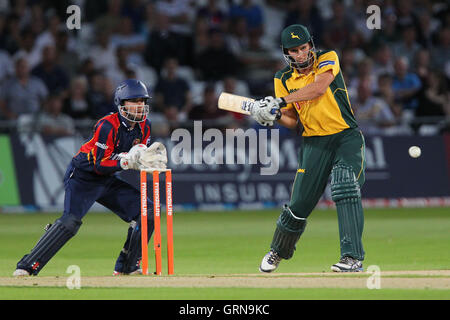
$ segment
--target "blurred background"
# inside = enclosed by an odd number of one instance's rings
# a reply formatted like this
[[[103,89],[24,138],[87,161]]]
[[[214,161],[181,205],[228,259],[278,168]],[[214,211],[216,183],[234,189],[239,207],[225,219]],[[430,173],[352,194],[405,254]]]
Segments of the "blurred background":
[[[367,180],[362,193],[368,206],[449,206],[450,154],[450,6],[448,1],[279,0],[201,0],[128,0],[59,0],[0,0],[0,145],[2,152],[0,163],[0,211],[47,210],[61,209],[64,191],[62,177],[70,159],[91,133],[93,125],[100,117],[117,111],[113,103],[114,88],[124,79],[137,78],[146,84],[152,96],[150,116],[153,137],[164,142],[170,151],[176,142],[171,139],[171,133],[178,128],[192,129],[195,120],[202,120],[202,129],[261,129],[251,118],[217,110],[218,95],[223,91],[257,98],[273,94],[273,75],[285,66],[280,46],[280,33],[285,26],[298,23],[308,26],[318,50],[335,50],[338,54],[354,112],[366,139]],[[174,165],[174,201],[182,208],[256,208],[279,205],[288,200],[297,164],[297,150],[301,143],[297,133],[279,127],[280,133],[279,175],[259,176],[259,168],[264,165]],[[381,9],[380,29],[368,29],[366,7],[376,4]],[[77,5],[81,10],[80,29],[68,29],[69,5]],[[422,148],[422,157],[411,159],[407,151],[412,144]],[[319,206],[332,206],[327,191]],[[135,183],[137,178],[128,173],[124,177]]]

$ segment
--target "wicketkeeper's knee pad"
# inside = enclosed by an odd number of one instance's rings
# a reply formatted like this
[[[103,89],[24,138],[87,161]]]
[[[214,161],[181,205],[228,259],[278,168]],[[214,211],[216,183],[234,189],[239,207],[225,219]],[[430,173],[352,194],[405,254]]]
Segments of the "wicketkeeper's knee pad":
[[[82,221],[72,215],[64,215],[47,228],[46,231],[29,254],[25,255],[17,264],[17,268],[28,270],[33,275],[37,275],[39,272],[58,251],[65,243],[77,233],[82,223]]]
[[[296,217],[287,205],[285,205],[277,221],[277,226],[273,238],[271,245],[271,249],[278,253],[279,256],[284,259],[290,259],[293,255],[296,248],[296,244],[298,241],[306,226],[306,219]]]
[[[339,229],[341,242],[341,256],[350,256],[359,260],[364,260],[364,252],[361,240],[364,222],[363,210],[361,200],[360,186],[356,179],[353,169],[349,166],[343,165],[337,165],[332,169],[331,190],[332,198],[336,205],[338,216]]]

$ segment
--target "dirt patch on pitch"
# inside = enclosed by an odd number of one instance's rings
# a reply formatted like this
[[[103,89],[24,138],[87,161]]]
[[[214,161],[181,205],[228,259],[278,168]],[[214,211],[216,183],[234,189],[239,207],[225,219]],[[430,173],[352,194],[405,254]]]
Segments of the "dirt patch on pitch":
[[[233,275],[203,275],[181,276],[128,276],[114,277],[110,276],[100,277],[81,277],[80,287],[133,287],[137,288],[164,287],[216,287],[265,288],[367,288],[367,283],[376,284],[371,274],[365,273],[357,274],[315,273],[302,273],[300,274],[277,274],[263,275],[259,274]],[[402,271],[382,272],[379,283],[381,288],[416,289],[450,289],[450,270],[432,270],[428,271]],[[0,277],[0,286],[62,287],[67,287],[68,277],[26,277],[20,278]]]

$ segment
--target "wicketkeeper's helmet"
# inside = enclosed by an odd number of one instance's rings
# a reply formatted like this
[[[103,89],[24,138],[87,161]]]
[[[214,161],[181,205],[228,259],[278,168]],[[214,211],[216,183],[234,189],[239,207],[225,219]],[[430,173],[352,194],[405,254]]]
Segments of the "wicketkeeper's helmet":
[[[298,24],[294,24],[287,27],[282,31],[281,38],[281,45],[284,57],[286,61],[289,65],[298,69],[302,69],[310,67],[314,63],[315,55],[315,48],[314,44],[313,39],[308,30],[305,26]],[[302,63],[296,62],[288,53],[288,49],[296,47],[306,43],[310,43],[311,47],[310,51],[308,55],[308,59]]]
[[[127,79],[116,88],[114,98],[114,103],[118,109],[120,114],[126,119],[132,122],[141,122],[146,120],[147,115],[149,111],[149,104],[148,104],[150,97],[146,87],[141,81],[133,79]],[[139,98],[144,99],[144,105],[129,105],[125,106],[124,103],[126,100],[137,99]],[[128,107],[136,107],[135,112],[131,112]]]

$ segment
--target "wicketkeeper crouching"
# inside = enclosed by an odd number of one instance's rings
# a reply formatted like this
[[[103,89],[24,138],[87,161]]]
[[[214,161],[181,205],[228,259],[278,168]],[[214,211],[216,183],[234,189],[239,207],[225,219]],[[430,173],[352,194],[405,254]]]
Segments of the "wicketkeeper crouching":
[[[45,232],[31,251],[19,261],[13,275],[18,276],[37,275],[50,260],[78,231],[82,223],[82,219],[96,201],[113,212],[129,224],[126,240],[115,264],[114,275],[131,274],[141,273],[140,264],[141,257],[140,196],[139,190],[119,178],[116,174],[122,170],[152,168],[156,170],[166,169],[167,161],[167,153],[163,144],[156,142],[150,145],[151,124],[147,116],[149,109],[148,102],[150,98],[144,84],[138,80],[128,79],[116,88],[114,102],[118,108],[118,112],[103,117],[96,123],[91,139],[81,146],[80,150],[73,158],[67,169],[64,178],[65,193],[64,206],[64,211],[61,217],[47,227]],[[148,240],[153,232],[153,214],[149,211],[148,218]],[[147,198],[148,203],[147,207],[152,210],[152,202]]]

